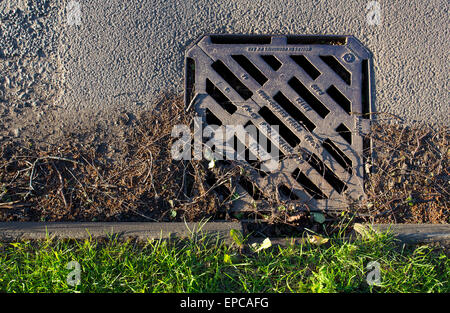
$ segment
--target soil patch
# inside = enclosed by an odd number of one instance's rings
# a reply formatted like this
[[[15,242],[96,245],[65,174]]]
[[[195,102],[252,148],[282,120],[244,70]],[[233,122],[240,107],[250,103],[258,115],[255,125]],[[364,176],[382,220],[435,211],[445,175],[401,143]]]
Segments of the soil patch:
[[[412,128],[398,125],[375,122],[370,136],[373,141],[374,156],[366,167],[368,177],[366,185],[367,199],[354,208],[343,208],[342,215],[327,215],[321,226],[306,209],[288,202],[281,202],[273,195],[267,195],[263,210],[255,206],[254,212],[242,213],[233,213],[230,209],[235,193],[233,183],[242,177],[247,169],[243,164],[233,163],[225,168],[218,165],[209,170],[207,161],[176,161],[171,158],[172,143],[177,139],[171,136],[173,126],[178,124],[192,125],[193,112],[186,113],[182,98],[173,96],[155,106],[153,110],[134,117],[124,114],[117,123],[133,123],[133,127],[127,127],[121,144],[112,149],[108,143],[102,140],[98,129],[86,130],[82,133],[67,133],[56,145],[22,140],[12,137],[1,138],[0,155],[0,221],[199,221],[206,218],[214,220],[262,220],[273,234],[293,233],[306,227],[318,231],[325,225],[343,222],[348,216],[357,221],[368,221],[380,223],[449,223],[449,128],[434,129],[423,127]]]

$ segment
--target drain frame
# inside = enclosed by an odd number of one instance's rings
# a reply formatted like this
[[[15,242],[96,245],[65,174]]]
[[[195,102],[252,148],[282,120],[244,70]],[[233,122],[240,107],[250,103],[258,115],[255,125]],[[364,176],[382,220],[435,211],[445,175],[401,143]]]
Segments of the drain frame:
[[[371,82],[373,74],[371,53],[354,36],[316,35],[253,35],[231,34],[208,34],[201,37],[187,48],[185,56],[185,102],[187,109],[193,109],[206,125],[206,115],[213,116],[224,125],[244,125],[250,121],[260,130],[264,122],[271,125],[270,121],[281,121],[281,127],[287,129],[291,140],[280,139],[279,150],[287,157],[280,162],[281,169],[264,177],[248,163],[252,181],[263,194],[279,193],[279,185],[285,192],[288,187],[292,195],[288,200],[298,208],[314,211],[339,211],[352,206],[357,202],[365,199],[364,183],[366,178],[365,165],[372,156],[372,143],[364,137],[370,131],[372,98]],[[263,200],[256,200],[236,182],[240,198],[233,202],[233,211],[255,211],[255,202],[266,208]],[[311,181],[323,194],[320,199],[315,199],[291,174],[297,171],[302,174],[302,181]],[[314,163],[307,160],[314,155]],[[329,182],[339,182],[337,187]],[[225,108],[234,106],[231,112]],[[319,169],[325,169],[323,173],[319,173]]]

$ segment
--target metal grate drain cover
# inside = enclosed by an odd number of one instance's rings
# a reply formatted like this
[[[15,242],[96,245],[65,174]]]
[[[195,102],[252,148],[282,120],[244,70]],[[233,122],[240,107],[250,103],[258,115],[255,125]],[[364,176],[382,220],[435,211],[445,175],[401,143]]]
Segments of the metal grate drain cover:
[[[210,35],[206,35],[189,47],[186,53],[185,101],[187,106],[193,107],[205,126],[209,124],[223,128],[227,125],[255,126],[259,140],[265,135],[269,141],[274,138],[276,149],[260,148],[271,155],[276,153],[278,169],[264,171],[247,137],[234,136],[231,145],[236,151],[236,141],[240,141],[245,150],[244,162],[251,170],[249,175],[236,182],[236,189],[240,197],[235,202],[234,208],[241,211],[251,207],[255,201],[263,201],[263,195],[276,195],[278,199],[290,200],[307,205],[310,210],[341,210],[364,198],[364,163],[371,150],[369,142],[362,137],[369,131],[371,101],[370,78],[371,54],[353,36]],[[278,125],[276,131],[269,131],[267,125]]]

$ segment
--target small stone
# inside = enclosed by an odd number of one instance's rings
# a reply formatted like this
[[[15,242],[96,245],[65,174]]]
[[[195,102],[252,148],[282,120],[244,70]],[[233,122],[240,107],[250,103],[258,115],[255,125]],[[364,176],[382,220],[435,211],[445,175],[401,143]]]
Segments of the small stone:
[[[12,133],[14,137],[17,137],[15,138],[19,137],[20,133],[20,129],[18,128],[14,128],[16,129],[13,129]]]

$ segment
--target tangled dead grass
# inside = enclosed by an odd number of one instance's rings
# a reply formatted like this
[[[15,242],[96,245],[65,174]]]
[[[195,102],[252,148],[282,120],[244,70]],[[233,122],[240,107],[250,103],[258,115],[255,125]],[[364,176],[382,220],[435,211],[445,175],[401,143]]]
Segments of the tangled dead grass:
[[[374,157],[371,166],[369,178],[366,183],[366,192],[368,196],[368,200],[360,210],[367,214],[370,220],[386,223],[450,223],[449,205],[450,193],[449,159],[450,153],[449,141],[450,137],[450,131],[449,127],[433,128],[420,126],[408,127],[396,124],[387,124],[373,123],[372,131],[369,135],[372,140]]]
[[[202,162],[193,162],[173,161],[170,155],[170,148],[173,140],[171,136],[172,126],[178,124],[190,124],[191,116],[185,113],[181,99],[172,99],[150,113],[143,114],[127,137],[125,147],[120,158],[113,160],[106,158],[101,151],[93,146],[85,146],[79,134],[69,134],[63,143],[41,149],[9,141],[3,142],[0,149],[0,220],[34,220],[57,221],[63,220],[92,221],[158,221],[175,220],[183,217],[189,220],[201,219],[205,217],[220,218],[215,200],[214,194],[206,192],[206,172]],[[189,181],[191,188],[188,196],[183,193],[186,189],[183,183]]]
[[[237,163],[234,167],[209,169],[206,161],[176,161],[171,158],[171,146],[175,139],[171,135],[173,126],[178,124],[191,125],[193,113],[186,113],[181,98],[173,97],[140,117],[128,135],[120,158],[112,159],[105,156],[100,149],[84,143],[80,134],[68,134],[62,143],[44,148],[4,139],[0,148],[0,221],[160,221],[198,221],[204,218],[219,220],[233,219],[237,216],[230,214],[230,207],[233,200],[234,188],[233,183],[242,175],[244,168]],[[373,139],[374,156],[366,185],[368,200],[349,214],[358,216],[356,220],[403,223],[449,223],[449,129],[413,128],[375,123],[369,136]],[[272,210],[270,214],[264,214],[255,209],[253,216],[273,224],[279,223],[292,228],[313,227],[313,220],[307,212],[298,212]],[[273,207],[289,207],[284,203],[278,203],[268,194],[269,205]]]

